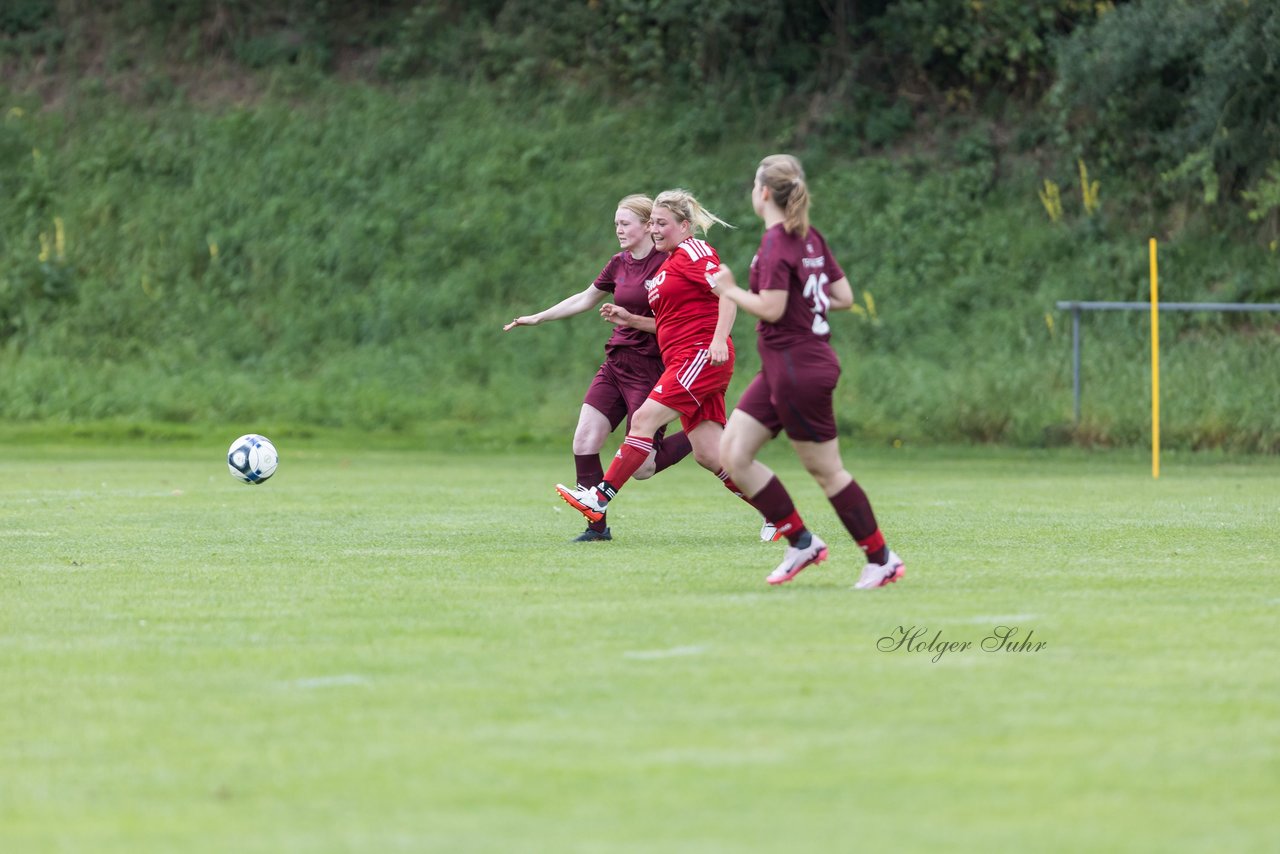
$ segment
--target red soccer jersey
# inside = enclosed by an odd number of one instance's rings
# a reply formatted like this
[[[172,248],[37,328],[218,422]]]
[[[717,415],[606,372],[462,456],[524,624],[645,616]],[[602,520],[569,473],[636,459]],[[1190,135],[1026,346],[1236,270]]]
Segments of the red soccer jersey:
[[[831,335],[826,315],[830,300],[830,283],[843,278],[845,274],[833,256],[820,232],[811,227],[806,238],[787,233],[782,223],[765,230],[756,256],[752,259],[749,276],[750,290],[757,293],[767,290],[785,290],[788,294],[785,312],[775,323],[760,321],[757,325],[759,346],[777,350],[816,340],[827,341]]]
[[[720,262],[716,250],[703,240],[691,237],[682,242],[661,267],[648,293],[648,301],[656,321],[658,343],[665,361],[670,365],[673,356],[689,349],[705,349],[710,346],[718,320],[719,299],[705,277],[719,270]]]
[[[628,250],[614,255],[592,284],[598,289],[613,294],[615,303],[633,314],[646,317],[653,316],[647,296],[651,283],[668,255],[655,249],[642,259],[635,259]],[[660,356],[656,339],[653,334],[625,326],[617,326],[605,346],[606,353],[625,346],[633,354],[656,358]]]

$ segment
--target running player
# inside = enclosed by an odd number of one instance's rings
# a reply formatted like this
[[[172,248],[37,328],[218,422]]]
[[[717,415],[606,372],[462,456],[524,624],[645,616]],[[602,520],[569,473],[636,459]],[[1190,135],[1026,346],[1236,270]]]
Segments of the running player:
[[[842,368],[829,340],[828,309],[848,309],[854,300],[850,284],[819,231],[809,225],[810,199],[801,162],[789,155],[771,155],[759,163],[752,191],[752,207],[766,227],[749,272],[749,292],[737,287],[731,270],[723,265],[709,276],[722,299],[759,318],[757,328],[761,370],[744,392],[729,419],[721,441],[721,457],[731,476],[789,544],[782,562],[765,579],[774,586],[792,580],[802,569],[827,559],[828,546],[806,527],[784,486],[770,469],[755,458],[762,447],[784,429],[804,467],[811,473],[868,560],[855,587],[863,590],[892,583],[904,575],[904,563],[886,544],[866,494],[843,465],[838,445],[833,395]]]
[[[589,486],[600,482],[604,475],[600,452],[607,438],[625,417],[629,421],[646,399],[663,370],[647,295],[649,286],[668,255],[665,251],[656,251],[648,228],[653,202],[645,195],[628,195],[618,203],[614,224],[621,251],[613,256],[593,282],[583,290],[536,314],[518,317],[503,327],[504,331],[576,315],[596,307],[612,293],[617,306],[623,307],[636,319],[632,325],[617,325],[605,346],[606,357],[589,386],[582,405],[572,444],[578,484]],[[686,457],[691,447],[687,436],[681,433],[663,437],[660,430],[655,437],[654,451],[635,474],[642,480]],[[611,541],[611,531],[603,515],[591,522],[575,542]]]
[[[648,296],[665,370],[639,410],[635,412],[625,440],[602,479],[596,485],[582,484],[573,489],[557,483],[556,488],[561,497],[590,520],[603,519],[607,505],[653,450],[655,431],[679,417],[698,463],[714,473],[734,494],[743,495],[720,466],[720,441],[726,419],[725,394],[732,374],[734,354],[730,331],[737,312],[734,303],[719,299],[706,279],[720,267],[717,251],[698,236],[714,224],[729,225],[705,209],[688,191],[676,189],[664,192],[655,199],[649,227],[657,250],[671,253],[652,281]],[[623,307],[604,306],[610,319],[624,327],[639,322],[634,314]]]

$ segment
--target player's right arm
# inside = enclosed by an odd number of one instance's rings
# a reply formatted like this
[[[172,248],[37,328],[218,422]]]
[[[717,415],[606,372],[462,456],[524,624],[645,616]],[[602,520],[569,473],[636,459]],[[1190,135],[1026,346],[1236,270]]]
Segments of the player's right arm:
[[[737,283],[730,268],[722,264],[717,272],[707,276],[707,280],[713,290],[724,300],[730,301],[750,314],[769,323],[774,323],[785,313],[788,294],[787,290],[767,290],[756,293],[742,289]]]
[[[850,282],[847,277],[843,277],[829,286],[829,295],[830,299],[829,310],[845,310],[851,308],[853,304],[853,294]]]
[[[593,283],[585,289],[536,314],[517,317],[503,327],[503,331],[509,331],[518,326],[535,326],[543,322],[562,319],[582,313],[595,307],[607,296],[607,292],[598,288]]]

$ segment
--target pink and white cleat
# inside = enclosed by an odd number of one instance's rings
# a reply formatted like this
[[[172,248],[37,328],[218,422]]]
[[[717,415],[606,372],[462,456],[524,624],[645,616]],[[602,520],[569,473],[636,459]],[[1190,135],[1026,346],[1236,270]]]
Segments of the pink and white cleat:
[[[897,581],[905,575],[905,567],[903,561],[896,553],[890,550],[885,564],[869,563],[863,569],[858,582],[854,585],[854,589],[871,589],[884,586]]]
[[[771,585],[780,585],[791,580],[808,566],[820,563],[826,560],[829,554],[827,546],[816,534],[809,533],[810,541],[806,547],[788,546],[783,560],[775,570],[767,576],[766,581]]]

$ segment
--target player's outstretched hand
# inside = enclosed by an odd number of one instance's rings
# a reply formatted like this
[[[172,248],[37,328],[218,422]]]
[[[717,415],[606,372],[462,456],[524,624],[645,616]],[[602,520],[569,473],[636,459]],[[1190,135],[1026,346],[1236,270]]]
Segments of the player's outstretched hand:
[[[534,326],[538,324],[538,320],[533,316],[521,316],[515,318],[503,327],[504,332],[509,331],[518,326]]]

